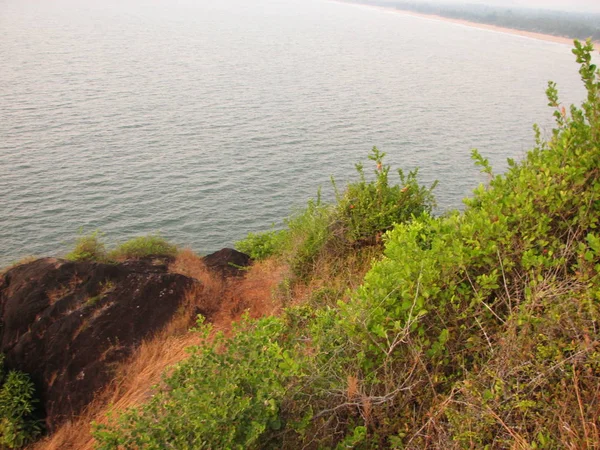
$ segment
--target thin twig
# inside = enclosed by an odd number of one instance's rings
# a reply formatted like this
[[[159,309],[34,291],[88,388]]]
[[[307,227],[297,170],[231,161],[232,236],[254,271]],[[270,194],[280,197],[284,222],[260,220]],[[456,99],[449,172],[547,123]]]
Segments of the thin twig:
[[[578,402],[579,410],[580,414],[584,433],[585,445],[586,449],[589,441],[589,437],[587,428],[587,424],[585,418],[583,406],[581,397],[578,384],[579,384],[576,368],[574,364],[573,371],[573,382]]]
[[[413,318],[413,314],[419,294],[421,282],[422,274],[422,264],[417,282],[416,292],[405,325],[396,336],[393,341],[389,346],[386,356],[389,357],[397,345],[404,341],[405,337],[410,333],[410,329],[412,325],[418,318],[417,316]]]
[[[429,426],[432,421],[442,412],[443,412],[448,403],[451,402],[455,392],[455,389],[453,388],[448,397],[437,407],[437,411],[430,415],[429,419],[415,432],[406,445],[408,449],[415,438],[416,439],[425,428]]]
[[[512,302],[506,279],[505,272],[501,256],[499,251],[497,247],[497,254],[499,261],[501,269],[503,280],[504,287],[507,297],[508,301],[509,311],[512,315]]]
[[[505,320],[504,320],[488,305],[480,298],[479,294],[472,281],[468,273],[465,268],[465,273],[470,284],[473,289],[474,290],[476,295],[479,299],[482,304],[503,324],[505,324]]]
[[[475,320],[479,326],[485,337],[492,353],[493,354],[494,353],[494,349],[488,335],[480,322],[477,316],[474,316]]]
[[[365,399],[370,401],[372,405],[380,405],[385,403],[393,399],[399,392],[404,391],[410,390],[419,383],[414,383],[407,387],[399,388],[392,392],[383,396],[375,396],[365,397]],[[345,408],[352,407],[360,407],[364,404],[364,399],[359,402],[346,402],[335,407],[328,409],[324,410],[313,416],[312,420],[314,420],[329,414]]]

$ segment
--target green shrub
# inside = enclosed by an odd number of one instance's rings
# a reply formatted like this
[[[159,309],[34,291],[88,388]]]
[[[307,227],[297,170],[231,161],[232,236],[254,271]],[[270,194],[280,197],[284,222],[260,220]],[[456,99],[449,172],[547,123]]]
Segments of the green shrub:
[[[280,254],[283,243],[286,237],[286,230],[272,230],[267,232],[257,233],[250,233],[243,239],[235,243],[235,248],[239,251],[245,253],[255,260],[262,260]]]
[[[331,225],[334,220],[334,210],[332,206],[322,202],[319,190],[316,199],[310,199],[305,208],[296,212],[286,220],[287,230],[286,239],[283,247],[293,273],[302,279],[313,272],[316,263],[326,244],[331,241],[332,234]]]
[[[113,250],[107,253],[105,245],[101,240],[102,235],[99,231],[95,231],[88,235],[82,235],[77,238],[74,249],[65,256],[66,259],[73,261],[91,261],[108,262],[120,260],[142,258],[152,256],[175,256],[177,253],[177,247],[169,243],[163,238],[158,235],[151,235],[136,237],[118,246]]]
[[[138,448],[159,449],[167,448],[190,449],[215,449],[219,448],[240,449],[265,447],[264,435],[277,432],[284,427],[281,414],[282,401],[288,392],[289,384],[300,375],[300,366],[293,356],[291,348],[293,344],[286,335],[284,324],[279,318],[270,317],[252,323],[246,319],[237,329],[234,337],[228,340],[219,332],[212,341],[206,340],[203,346],[195,347],[189,359],[178,365],[170,376],[164,380],[167,389],[156,393],[150,402],[139,409],[130,410],[110,425],[96,425],[94,434],[101,450]],[[202,326],[200,330],[206,339],[210,332],[210,326]]]
[[[600,436],[588,430],[596,426],[594,385],[600,381],[598,353],[588,348],[586,342],[600,340],[597,324],[600,319],[599,287],[600,283],[597,230],[600,225],[600,72],[591,62],[592,45],[576,44],[575,52],[588,97],[582,108],[571,107],[569,115],[558,101],[555,85],[551,82],[547,91],[550,106],[556,108],[557,126],[549,142],[543,142],[537,132],[537,144],[522,163],[510,162],[506,175],[493,176],[488,162],[474,151],[473,158],[491,178],[489,186],[479,186],[464,213],[435,218],[425,214],[410,223],[399,224],[387,233],[385,258],[375,264],[350,302],[341,306],[339,323],[355,347],[368,390],[380,398],[396,393],[386,405],[387,429],[377,429],[377,433],[399,432],[407,436],[401,444],[418,448],[450,438],[466,448],[504,448],[554,442],[550,448],[585,448],[600,445]],[[399,379],[428,387],[420,392],[397,393]],[[415,429],[430,425],[431,433],[425,436],[407,434],[402,428],[410,421]],[[442,411],[451,424],[426,422],[430,411]],[[423,409],[417,416],[400,405],[418,405]],[[567,437],[560,432],[566,425],[577,431]],[[577,371],[585,367],[586,377],[576,381]],[[391,426],[390,415],[398,421]],[[577,353],[577,363],[570,359]],[[412,361],[419,363],[409,370]]]
[[[331,259],[342,258],[355,247],[376,244],[383,233],[392,228],[394,224],[408,221],[425,212],[431,212],[435,205],[435,200],[432,192],[436,183],[429,188],[419,185],[417,181],[418,170],[412,171],[407,175],[399,168],[399,184],[392,184],[389,180],[390,165],[383,165],[384,154],[374,147],[368,158],[376,163],[375,180],[367,181],[362,164],[356,164],[359,180],[349,184],[343,192],[339,192],[333,179],[332,183],[336,192],[336,202],[332,204],[323,203],[319,189],[316,199],[310,199],[305,207],[294,212],[285,222],[286,229],[261,233],[249,233],[247,237],[235,244],[237,249],[259,260],[275,255],[285,255],[294,274],[302,280],[314,272],[317,262],[323,257]]]
[[[0,448],[19,448],[34,440],[42,431],[41,422],[34,418],[34,406],[37,401],[35,397],[35,388],[28,375],[17,371],[4,372],[4,355],[0,355]]]
[[[88,235],[82,235],[77,238],[74,249],[64,257],[67,259],[73,261],[103,261],[107,257],[104,243],[100,242],[101,234],[99,231],[95,231]]]
[[[357,163],[356,168],[359,175],[359,180],[348,185],[341,194],[332,178],[332,183],[336,192],[336,203],[332,204],[323,203],[319,192],[316,199],[311,199],[305,208],[294,213],[286,222],[287,232],[279,243],[283,253],[287,255],[294,274],[303,280],[313,273],[320,259],[341,259],[361,246],[379,244],[382,233],[392,228],[394,224],[410,221],[413,217],[432,210],[436,204],[432,191],[437,183],[428,188],[417,183],[417,169],[405,175],[402,170],[398,170],[400,184],[392,184],[389,180],[390,165],[383,165],[384,154],[374,147],[368,158],[376,163],[375,180],[367,181],[362,165]]]
[[[148,235],[134,238],[118,246],[108,254],[109,258],[114,260],[137,259],[152,256],[164,256],[171,257],[177,255],[177,247],[169,243],[163,238],[158,235]]]
[[[432,191],[436,187],[437,182],[430,187],[420,186],[417,181],[418,170],[411,171],[407,176],[398,168],[399,184],[390,184],[389,176],[390,166],[383,164],[384,153],[373,147],[372,151],[368,158],[376,163],[375,177],[374,181],[367,181],[362,164],[357,164],[356,169],[359,175],[359,181],[349,184],[343,194],[337,193],[337,215],[339,219],[338,225],[342,228],[346,239],[351,244],[374,241],[377,236],[392,228],[394,224],[407,222],[414,216],[418,216],[425,212],[431,212],[435,206],[435,201]]]

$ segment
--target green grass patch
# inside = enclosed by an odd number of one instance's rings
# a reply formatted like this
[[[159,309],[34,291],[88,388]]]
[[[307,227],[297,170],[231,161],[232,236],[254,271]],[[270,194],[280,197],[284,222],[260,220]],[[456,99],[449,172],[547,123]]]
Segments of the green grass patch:
[[[178,251],[177,247],[167,241],[158,234],[154,234],[136,237],[119,245],[112,250],[107,251],[106,246],[101,239],[103,235],[100,231],[95,231],[87,235],[80,235],[77,239],[73,250],[65,255],[65,259],[73,261],[113,262],[150,257],[174,257]]]
[[[81,234],[76,240],[73,250],[66,255],[65,258],[71,261],[104,261],[107,259],[107,255],[105,245],[101,240],[102,235],[99,231],[95,231],[88,235]]]
[[[286,238],[286,230],[270,230],[270,231],[255,233],[250,233],[243,239],[235,243],[235,248],[239,251],[248,255],[255,260],[263,260],[280,253]]]
[[[174,257],[177,253],[177,247],[170,243],[160,236],[156,235],[139,236],[117,246],[114,250],[110,251],[108,255],[110,259],[117,260],[137,259],[154,256],[161,257]]]

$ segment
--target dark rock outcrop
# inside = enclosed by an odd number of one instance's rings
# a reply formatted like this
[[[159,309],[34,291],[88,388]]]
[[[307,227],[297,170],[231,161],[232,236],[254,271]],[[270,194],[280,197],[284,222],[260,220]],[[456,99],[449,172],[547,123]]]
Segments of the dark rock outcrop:
[[[203,261],[208,268],[224,277],[233,276],[241,276],[246,272],[242,269],[251,265],[251,258],[245,254],[230,248],[225,248],[208,255],[203,258]]]
[[[91,262],[73,262],[51,258],[45,258],[13,268],[0,277],[0,337],[1,351],[5,353],[7,366],[30,374],[40,393],[49,430],[55,429],[57,425],[79,413],[112,378],[116,364],[131,354],[138,344],[168,323],[181,305],[187,290],[200,282],[179,274],[169,273],[166,260],[149,260],[131,261],[119,264],[107,264]],[[211,311],[197,311],[209,316]]]

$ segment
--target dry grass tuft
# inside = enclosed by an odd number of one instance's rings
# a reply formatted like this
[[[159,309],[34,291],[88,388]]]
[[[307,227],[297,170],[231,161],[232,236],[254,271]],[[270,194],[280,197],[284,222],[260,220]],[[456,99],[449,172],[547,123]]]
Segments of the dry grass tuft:
[[[347,378],[347,396],[348,400],[352,400],[358,395],[359,391],[359,381],[357,377],[349,375]]]
[[[202,259],[202,258],[189,249],[184,249],[179,252],[174,260],[169,267],[170,272],[180,274],[198,280],[201,284],[187,293],[185,301],[186,308],[191,312],[196,306],[210,312],[215,312],[220,308],[226,287],[226,282],[207,268]]]
[[[178,273],[204,282],[209,281],[210,275],[201,257],[196,254],[190,249],[182,249],[177,255],[174,261],[169,265],[169,270],[174,273]]]
[[[369,246],[359,249],[354,253],[348,255],[342,259],[327,255],[321,256],[315,263],[314,272],[306,283],[294,283],[291,304],[301,304],[317,300],[321,304],[336,304],[340,299],[347,300],[347,293],[358,288],[375,259],[381,255],[381,248],[377,246]]]
[[[65,296],[70,292],[71,292],[71,288],[67,286],[61,286],[61,287],[50,290],[46,292],[46,295],[49,301],[49,306],[53,305],[59,300]]]
[[[275,299],[274,293],[284,277],[287,269],[275,260],[265,260],[254,263],[249,269],[243,278],[239,279],[233,278],[228,279],[221,307],[214,319],[215,328],[226,332],[230,330],[233,323],[240,319],[245,312],[249,313],[250,317],[255,318],[278,314],[282,308],[282,304]]]

